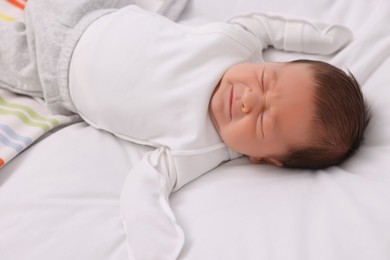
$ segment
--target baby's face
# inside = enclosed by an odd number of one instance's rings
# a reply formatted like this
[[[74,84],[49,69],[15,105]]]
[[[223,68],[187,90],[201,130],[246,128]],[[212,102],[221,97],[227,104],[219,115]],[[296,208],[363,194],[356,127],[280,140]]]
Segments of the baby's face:
[[[305,64],[275,63],[265,63],[261,64],[237,64],[227,70],[211,99],[209,111],[215,128],[226,145],[237,152],[249,156],[252,162],[260,162],[269,163],[281,166],[281,161],[293,147],[302,146],[310,143],[312,121],[315,109],[314,104],[314,82],[312,70]]]

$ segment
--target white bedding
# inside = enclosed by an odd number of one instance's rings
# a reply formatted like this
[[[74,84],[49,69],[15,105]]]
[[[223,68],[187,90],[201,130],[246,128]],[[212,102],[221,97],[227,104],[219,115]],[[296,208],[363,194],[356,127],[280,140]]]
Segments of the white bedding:
[[[365,259],[390,260],[390,124],[390,84],[390,2],[383,0],[370,1],[358,0],[320,0],[276,1],[256,0],[191,0],[181,19],[182,23],[190,24],[224,20],[236,14],[258,11],[275,13],[348,26],[354,32],[354,42],[333,57],[318,57],[291,53],[287,54],[271,50],[266,54],[266,59],[279,60],[312,57],[329,61],[337,65],[346,66],[362,84],[363,91],[372,107],[374,117],[368,129],[366,142],[355,156],[340,166],[318,171],[289,170],[268,166],[252,166],[244,157],[225,164],[189,184],[171,196],[171,204],[176,215],[185,232],[186,240],[180,259],[187,260],[241,259],[294,260],[316,259],[333,260]],[[126,237],[119,217],[119,198],[122,184],[133,164],[149,149],[129,143],[82,123],[77,123],[59,130],[37,143],[0,170],[0,258],[9,260],[32,259],[48,260],[55,259],[128,259],[125,244]]]

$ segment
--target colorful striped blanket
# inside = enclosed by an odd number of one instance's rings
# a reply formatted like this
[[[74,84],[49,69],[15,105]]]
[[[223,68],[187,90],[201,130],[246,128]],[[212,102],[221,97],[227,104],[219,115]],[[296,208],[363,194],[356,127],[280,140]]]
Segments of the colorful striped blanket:
[[[22,15],[22,12],[27,1],[28,0],[0,0],[0,21],[13,21],[17,19],[20,19]]]
[[[36,140],[53,129],[74,122],[78,118],[75,116],[67,117],[59,115],[52,115],[46,110],[42,100],[16,94],[4,89],[0,88],[0,168],[28,147]],[[17,19],[21,19],[22,13],[26,0],[0,0],[0,22],[11,22]]]

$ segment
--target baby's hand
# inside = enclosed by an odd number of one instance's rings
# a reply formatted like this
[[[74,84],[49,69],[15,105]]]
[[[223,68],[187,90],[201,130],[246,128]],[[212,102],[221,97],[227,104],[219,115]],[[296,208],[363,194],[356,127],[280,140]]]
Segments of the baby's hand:
[[[350,43],[352,41],[353,35],[351,31],[346,27],[339,25],[330,25],[319,23],[309,23],[304,21],[292,20],[286,27],[286,48],[290,51],[299,51],[307,53],[328,55],[340,50]]]

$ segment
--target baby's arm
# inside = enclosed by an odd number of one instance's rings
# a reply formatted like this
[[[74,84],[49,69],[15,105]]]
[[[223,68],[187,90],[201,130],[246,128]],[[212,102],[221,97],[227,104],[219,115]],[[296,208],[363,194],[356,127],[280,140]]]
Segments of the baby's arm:
[[[130,170],[122,190],[120,205],[121,216],[127,235],[127,242],[129,253],[137,259],[177,259],[184,243],[184,234],[181,228],[178,224],[175,216],[169,204],[169,196],[174,188],[176,181],[176,175],[175,171],[170,163],[172,159],[169,151],[165,148],[159,148],[144,155],[141,161]]]
[[[338,25],[331,25],[320,23],[313,23],[300,19],[288,19],[278,16],[272,16],[259,13],[247,14],[249,15],[238,16],[231,19],[227,22],[240,26],[260,40],[265,50],[269,45],[282,50],[326,55],[334,53],[342,48],[352,40],[352,33],[348,28]]]

